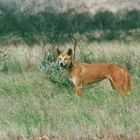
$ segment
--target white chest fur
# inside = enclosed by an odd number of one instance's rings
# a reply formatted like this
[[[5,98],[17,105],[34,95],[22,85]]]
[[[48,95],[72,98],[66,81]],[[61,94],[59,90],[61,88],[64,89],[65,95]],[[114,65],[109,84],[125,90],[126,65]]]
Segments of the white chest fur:
[[[76,78],[73,77],[68,79],[71,81],[75,86],[76,84]]]

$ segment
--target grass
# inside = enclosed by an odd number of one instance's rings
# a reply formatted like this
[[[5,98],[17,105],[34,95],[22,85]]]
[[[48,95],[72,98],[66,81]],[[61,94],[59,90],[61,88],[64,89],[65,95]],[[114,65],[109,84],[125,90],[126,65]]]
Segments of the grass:
[[[17,136],[37,136],[35,137],[46,134],[52,139],[62,139],[60,138],[71,140],[76,139],[80,139],[88,140],[95,135],[100,135],[106,133],[122,134],[131,139],[134,134],[140,130],[140,112],[139,107],[140,103],[139,74],[139,52],[140,50],[137,42],[128,43],[120,42],[105,42],[101,43],[96,43],[92,44],[80,43],[77,49],[77,54],[84,54],[75,56],[82,56],[75,58],[82,61],[93,62],[111,62],[123,64],[128,68],[131,75],[133,85],[131,93],[129,97],[123,97],[116,94],[111,88],[109,81],[106,80],[99,83],[84,87],[83,95],[79,98],[75,96],[72,86],[64,81],[58,83],[54,83],[49,79],[47,74],[36,70],[38,62],[33,58],[39,55],[41,51],[37,51],[32,55],[30,63],[34,63],[34,67],[32,71],[27,71],[23,68],[18,74],[16,69],[14,73],[14,68],[18,69],[12,65],[7,65],[9,69],[8,74],[1,73],[0,86],[0,137],[8,139],[16,139]],[[18,47],[16,53],[11,51],[21,67],[24,68],[25,62],[23,63],[21,58],[19,56],[20,49]],[[21,49],[23,58],[28,55]],[[13,62],[8,59],[8,64]],[[12,70],[10,71],[10,66],[12,66]],[[9,56],[13,58],[13,55]]]

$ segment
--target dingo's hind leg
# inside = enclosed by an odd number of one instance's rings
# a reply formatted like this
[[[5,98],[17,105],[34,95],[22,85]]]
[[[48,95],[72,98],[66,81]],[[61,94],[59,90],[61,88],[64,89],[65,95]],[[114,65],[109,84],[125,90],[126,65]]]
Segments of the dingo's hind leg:
[[[115,89],[115,87],[111,79],[109,79],[112,89]]]
[[[112,88],[116,90],[118,93],[128,95],[128,91],[126,86],[124,89],[125,82],[123,74],[121,78],[115,77],[113,77],[109,78]]]
[[[112,88],[113,89],[117,91],[119,94],[122,90],[121,91],[122,87],[119,87],[121,86],[111,80],[109,78]]]

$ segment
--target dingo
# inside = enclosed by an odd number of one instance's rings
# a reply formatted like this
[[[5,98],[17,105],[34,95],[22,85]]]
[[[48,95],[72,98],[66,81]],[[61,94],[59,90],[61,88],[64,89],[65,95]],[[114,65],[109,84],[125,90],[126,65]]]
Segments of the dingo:
[[[110,80],[112,88],[116,90],[116,91],[120,93],[125,93],[123,94],[128,95],[131,88],[131,84],[130,77],[128,73],[127,69],[119,65],[115,64],[104,63],[94,64],[79,63],[72,60],[72,49],[69,49],[61,52],[57,47],[57,51],[58,57],[59,65],[62,69],[66,69],[68,72],[70,79],[73,83],[75,87],[76,94],[79,96],[80,96],[83,84],[89,84],[93,83],[98,82],[106,78],[107,78]]]

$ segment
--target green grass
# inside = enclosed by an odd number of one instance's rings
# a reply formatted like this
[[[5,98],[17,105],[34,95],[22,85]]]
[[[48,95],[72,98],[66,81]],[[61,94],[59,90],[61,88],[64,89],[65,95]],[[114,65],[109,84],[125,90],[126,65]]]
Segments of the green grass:
[[[79,136],[83,135],[83,136],[98,132],[99,131],[104,131],[112,129],[121,129],[127,134],[130,130],[133,135],[134,132],[139,130],[140,118],[140,112],[138,108],[140,102],[139,95],[140,90],[135,87],[130,96],[125,98],[119,96],[112,90],[107,88],[106,85],[109,86],[109,82],[105,81],[98,85],[95,85],[85,88],[84,93],[79,99],[75,96],[73,90],[72,93],[73,95],[68,94],[68,90],[71,90],[70,87],[60,87],[56,85],[52,85],[52,83],[45,79],[40,74],[36,73],[29,73],[31,74],[19,75],[14,75],[14,78],[12,79],[7,76],[0,83],[0,101],[1,105],[0,110],[1,113],[0,118],[0,133],[5,136],[10,135],[16,136],[23,135],[27,136],[34,135],[46,134],[46,133],[50,136],[66,135]]]
[[[126,64],[131,65],[129,70],[131,74],[133,86],[130,96],[126,97],[120,96],[113,91],[108,80],[103,81],[99,83],[84,87],[83,93],[81,97],[79,98],[75,96],[73,88],[70,84],[58,83],[54,83],[43,73],[36,70],[31,72],[23,71],[20,73],[13,72],[13,70],[7,74],[1,73],[0,86],[0,136],[9,139],[13,139],[17,136],[37,136],[46,134],[56,139],[60,136],[70,140],[82,137],[84,140],[89,138],[89,136],[96,134],[104,133],[112,131],[117,134],[119,133],[127,135],[129,137],[136,133],[136,132],[140,130],[140,112],[139,108],[140,104],[140,88],[138,70],[140,66],[139,64],[135,65],[134,61],[138,61],[139,57],[137,54],[139,50],[136,46],[136,44],[121,44],[117,42],[112,43],[94,44],[88,44],[90,49],[95,55],[90,55],[88,61],[93,60],[93,62],[117,62],[127,66]],[[136,54],[132,57],[128,50],[127,47]],[[81,56],[81,60],[85,61],[85,57]],[[98,52],[102,49],[102,55]],[[87,47],[84,52],[88,53]],[[128,61],[120,61],[125,59]],[[99,48],[99,46],[104,48]]]

